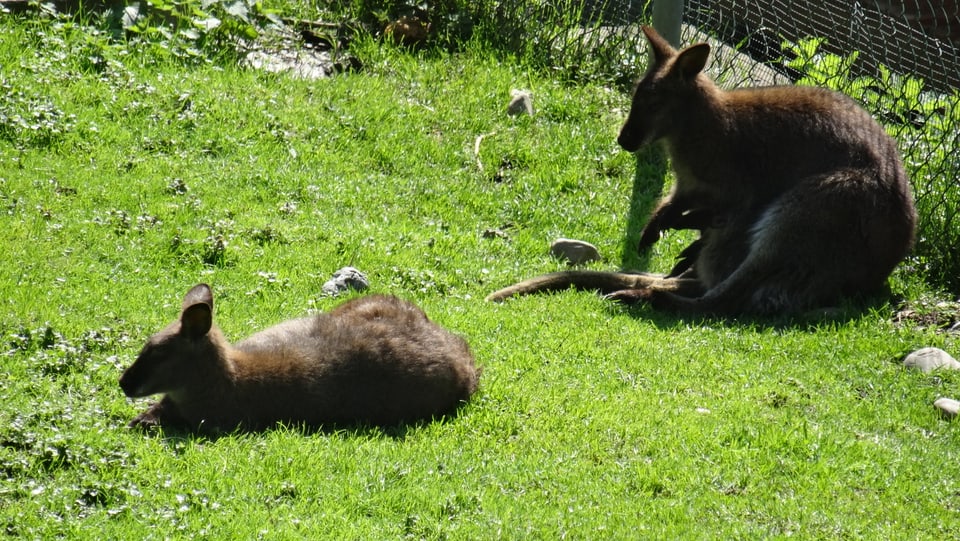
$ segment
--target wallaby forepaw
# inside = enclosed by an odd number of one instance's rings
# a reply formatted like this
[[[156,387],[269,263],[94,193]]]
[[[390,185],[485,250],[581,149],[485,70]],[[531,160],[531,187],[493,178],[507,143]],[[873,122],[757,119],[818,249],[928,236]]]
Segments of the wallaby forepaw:
[[[641,237],[638,243],[637,248],[638,253],[641,253],[653,246],[660,238],[660,231],[656,229],[649,230],[645,229],[641,234]]]
[[[161,425],[160,419],[148,411],[141,414],[134,418],[126,425],[128,429],[131,429],[143,431],[153,431],[159,428]]]
[[[146,411],[135,417],[127,424],[127,428],[135,430],[141,430],[145,432],[151,432],[158,429],[162,425],[159,414],[162,406],[158,403],[149,407]]]

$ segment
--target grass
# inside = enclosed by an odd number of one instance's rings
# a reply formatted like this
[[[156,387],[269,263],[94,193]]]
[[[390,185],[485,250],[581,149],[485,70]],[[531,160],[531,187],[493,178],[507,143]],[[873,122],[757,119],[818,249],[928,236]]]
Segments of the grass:
[[[362,72],[319,82],[215,65],[181,66],[135,50],[109,49],[91,64],[89,40],[67,29],[45,31],[6,18],[0,25],[4,119],[0,155],[1,330],[4,342],[0,394],[0,522],[7,535],[31,538],[507,539],[748,538],[948,538],[960,531],[960,480],[956,426],[937,417],[931,401],[956,390],[960,375],[906,373],[897,362],[907,351],[930,345],[956,351],[956,339],[931,327],[894,324],[887,305],[835,322],[696,321],[611,305],[588,292],[534,296],[495,306],[481,301],[488,292],[518,279],[563,267],[547,255],[548,242],[561,235],[592,241],[607,258],[594,268],[639,267],[665,271],[689,237],[671,233],[648,261],[631,254],[638,221],[662,186],[656,161],[642,162],[634,187],[635,159],[617,149],[614,138],[629,102],[626,96],[598,85],[570,86],[476,48],[457,55],[409,54],[364,42],[355,48],[366,64]],[[122,428],[149,401],[125,399],[115,381],[148,335],[176,317],[182,293],[199,280],[214,285],[218,323],[235,340],[274,322],[339,303],[318,293],[333,271],[349,263],[368,273],[373,289],[417,301],[435,320],[467,337],[484,369],[480,391],[455,419],[404,427],[307,433],[286,429],[217,438],[149,437]],[[536,116],[511,118],[504,113],[511,87],[533,91]],[[893,280],[898,293],[923,294],[905,272]]]

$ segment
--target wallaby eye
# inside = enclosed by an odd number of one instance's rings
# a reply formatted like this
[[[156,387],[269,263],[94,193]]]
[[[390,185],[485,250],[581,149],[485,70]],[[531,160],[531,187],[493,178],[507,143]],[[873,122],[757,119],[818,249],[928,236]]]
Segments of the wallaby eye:
[[[646,91],[644,92],[638,92],[634,99],[633,106],[642,111],[652,111],[660,108],[662,104],[662,100],[655,94],[652,92]]]
[[[139,354],[138,358],[147,359],[154,363],[162,363],[173,357],[173,347],[166,341],[156,341],[158,342],[149,341],[144,347]]]

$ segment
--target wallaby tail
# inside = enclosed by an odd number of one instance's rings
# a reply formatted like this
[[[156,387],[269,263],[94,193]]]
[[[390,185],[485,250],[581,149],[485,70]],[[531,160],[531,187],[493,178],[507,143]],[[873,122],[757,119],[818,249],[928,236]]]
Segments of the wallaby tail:
[[[546,292],[561,291],[572,287],[579,290],[596,290],[603,294],[608,294],[620,290],[662,286],[671,281],[658,274],[574,270],[549,273],[525,280],[508,287],[492,293],[486,297],[486,301],[495,302],[500,302],[512,296]]]

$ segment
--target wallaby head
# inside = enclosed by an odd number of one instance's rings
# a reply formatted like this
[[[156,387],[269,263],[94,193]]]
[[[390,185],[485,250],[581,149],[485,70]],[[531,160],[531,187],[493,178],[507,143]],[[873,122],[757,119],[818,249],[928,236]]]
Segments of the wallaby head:
[[[652,61],[645,75],[636,85],[629,114],[619,134],[618,144],[631,153],[670,134],[671,127],[683,123],[683,116],[690,113],[698,101],[698,96],[708,96],[714,84],[701,74],[708,58],[710,47],[707,43],[696,44],[677,51],[650,26],[642,26],[651,48]]]
[[[215,366],[222,362],[219,344],[219,335],[213,326],[213,299],[210,287],[205,284],[199,284],[191,289],[184,297],[180,319],[149,338],[133,364],[125,370],[120,379],[120,385],[127,397],[141,397],[161,393],[175,393],[193,378],[199,378],[206,366]]]

